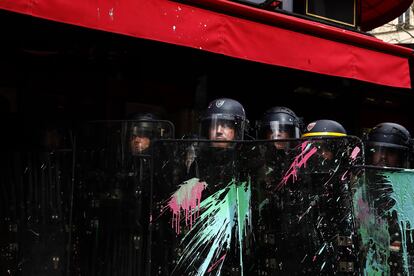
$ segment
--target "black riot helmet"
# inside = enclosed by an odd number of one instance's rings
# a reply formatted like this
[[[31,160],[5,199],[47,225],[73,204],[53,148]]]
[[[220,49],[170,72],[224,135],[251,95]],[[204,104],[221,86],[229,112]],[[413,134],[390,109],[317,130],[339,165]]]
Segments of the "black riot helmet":
[[[339,123],[335,121],[331,120],[317,120],[307,125],[306,130],[302,137],[340,137],[347,136],[347,133],[344,127]]]
[[[302,137],[307,138],[315,138],[338,137],[344,137],[348,135],[344,127],[339,123],[335,121],[331,120],[317,120],[307,125],[306,130]],[[337,146],[335,141],[328,141],[327,139],[323,139],[320,141],[315,143],[318,149],[318,155],[327,161],[327,165],[334,161]]]
[[[404,127],[395,123],[384,122],[386,123],[381,123],[375,126],[368,134],[366,142],[367,150],[366,149],[367,157],[367,164],[377,166],[409,168],[409,157],[411,146],[411,137],[409,131]]]
[[[154,137],[156,132],[158,128],[157,121],[159,121],[159,117],[151,113],[137,113],[139,114],[134,114],[130,119],[130,131],[131,135],[140,136],[142,136],[150,138]]]
[[[247,122],[244,108],[238,101],[227,98],[222,98],[211,101],[201,119],[201,136],[213,140],[224,140],[228,141],[233,140],[242,140],[244,136],[244,132],[246,128]]]
[[[265,112],[261,120],[258,124],[258,134],[259,138],[264,139],[277,139],[300,138],[301,136],[301,127],[302,123],[300,118],[290,109],[285,107],[281,107],[277,106],[270,109]]]
[[[159,118],[155,115],[151,113],[139,113],[132,116],[128,122],[128,138],[132,154],[136,155],[147,151],[151,144],[152,139],[160,137],[159,130]]]

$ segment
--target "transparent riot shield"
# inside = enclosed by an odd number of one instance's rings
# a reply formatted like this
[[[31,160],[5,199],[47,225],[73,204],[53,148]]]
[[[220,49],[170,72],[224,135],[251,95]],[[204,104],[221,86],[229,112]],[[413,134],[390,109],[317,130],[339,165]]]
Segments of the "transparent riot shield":
[[[354,203],[355,215],[360,243],[360,249],[361,269],[364,275],[414,275],[414,244],[412,239],[414,227],[414,171],[394,168],[384,168],[369,166],[356,168],[360,175],[355,186],[354,199]]]
[[[20,275],[35,276],[52,275],[61,276],[66,275],[70,266],[70,248],[72,223],[71,219],[73,182],[73,154],[72,137],[67,130],[55,128],[47,130],[43,135],[42,140],[38,147],[13,150],[1,148],[0,157],[0,275]]]
[[[358,270],[350,182],[353,176],[350,168],[361,161],[361,145],[358,139],[352,138],[319,140],[297,140],[281,141],[289,145],[281,151],[275,145],[275,141],[234,142],[228,147],[219,147],[214,142],[198,141],[162,141],[154,147],[154,169],[152,205],[150,269],[146,275],[292,275],[305,274],[309,275],[356,274]]]
[[[247,258],[250,268],[249,275],[358,275],[356,235],[353,218],[351,181],[353,177],[351,169],[355,164],[362,164],[361,143],[356,137],[286,141],[289,145],[287,150],[278,150],[275,144],[280,142],[257,142],[253,145],[245,145],[245,152],[247,163],[256,163],[250,174],[252,195],[252,217],[251,258]],[[253,161],[261,158],[260,162]]]
[[[74,239],[73,266],[75,270],[83,275],[91,275],[132,276],[143,275],[148,224],[149,219],[151,155],[153,145],[157,139],[173,137],[174,133],[173,125],[166,121],[144,121],[116,121],[92,122],[84,125],[78,134],[76,157],[76,186],[75,195],[76,205],[74,209],[74,224],[76,228]]]
[[[218,143],[206,141],[175,140],[177,141],[163,141],[154,146],[154,170],[152,208],[150,257],[149,261],[151,265],[146,275],[240,275],[243,270],[240,262],[241,246],[249,217],[250,182],[240,180],[236,169],[241,145],[235,142],[226,144],[225,142]]]

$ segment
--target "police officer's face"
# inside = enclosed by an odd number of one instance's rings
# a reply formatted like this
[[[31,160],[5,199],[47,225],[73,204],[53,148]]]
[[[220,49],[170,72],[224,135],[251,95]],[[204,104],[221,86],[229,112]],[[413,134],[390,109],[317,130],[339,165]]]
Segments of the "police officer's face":
[[[396,150],[386,149],[374,149],[374,153],[372,155],[372,165],[376,166],[387,167],[399,167],[402,165],[401,162],[401,157],[400,153]]]
[[[149,148],[150,144],[150,140],[148,137],[133,135],[130,141],[130,145],[133,156],[134,155],[141,153],[145,150]]]
[[[334,149],[333,151],[334,145],[330,143],[327,141],[319,141],[321,142],[316,142],[319,144],[317,153],[323,160],[330,161],[334,159],[335,158]]]
[[[327,147],[321,147],[319,151],[320,155],[326,160],[333,160],[334,156],[333,152]]]
[[[285,131],[278,131],[280,132],[275,132],[269,133],[267,139],[271,140],[280,139],[287,139],[291,138],[289,132]],[[275,142],[274,144],[277,150],[284,150],[288,148],[288,142]]]
[[[211,127],[209,135],[211,140],[216,140],[231,141],[235,139],[235,130],[233,126],[224,122],[219,122],[215,127]],[[229,143],[213,143],[213,146],[225,148],[230,146]]]

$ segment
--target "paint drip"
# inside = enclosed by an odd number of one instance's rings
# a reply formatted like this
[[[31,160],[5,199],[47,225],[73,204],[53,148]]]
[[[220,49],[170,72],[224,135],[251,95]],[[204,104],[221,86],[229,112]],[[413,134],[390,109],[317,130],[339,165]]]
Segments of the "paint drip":
[[[393,188],[390,197],[396,202],[389,211],[389,215],[396,213],[401,234],[401,241],[403,253],[403,264],[406,275],[409,275],[409,259],[407,247],[407,231],[409,231],[410,239],[410,243],[413,243],[412,232],[414,229],[414,171],[407,171],[389,172],[383,172],[382,174]]]
[[[242,257],[243,247],[243,241],[251,224],[251,207],[250,203],[251,193],[250,182],[237,183],[233,180],[224,188],[219,190],[202,201],[199,207],[201,212],[197,220],[189,232],[187,232],[181,242],[182,254],[178,261],[174,272],[180,271],[186,275],[204,275],[207,273],[214,275],[219,275],[227,254],[229,252],[233,237],[236,237],[240,253],[240,263],[241,275],[243,275],[243,261]]]
[[[301,151],[301,153],[294,158],[294,160],[282,179],[280,183],[277,185],[276,189],[279,190],[283,188],[291,178],[295,182],[297,178],[297,173],[300,168],[305,167],[306,167],[308,159],[314,155],[317,151],[317,147],[312,147],[310,143],[307,140],[300,145]]]
[[[384,275],[390,275],[390,268],[388,262],[389,254],[390,238],[387,221],[379,217],[373,206],[370,206],[365,184],[364,186],[363,178],[361,178],[359,186],[356,190],[353,197],[353,201],[357,224],[358,224],[358,233],[362,240],[362,245],[366,252],[365,263],[363,267],[363,275],[369,276]]]
[[[182,211],[184,214],[185,225],[192,228],[193,224],[199,215],[200,213],[200,206],[202,195],[202,193],[207,186],[206,182],[200,182],[198,178],[193,178],[180,185],[178,190],[171,196],[168,202],[168,206],[172,213],[172,227],[174,228],[177,235],[181,233],[181,217]]]

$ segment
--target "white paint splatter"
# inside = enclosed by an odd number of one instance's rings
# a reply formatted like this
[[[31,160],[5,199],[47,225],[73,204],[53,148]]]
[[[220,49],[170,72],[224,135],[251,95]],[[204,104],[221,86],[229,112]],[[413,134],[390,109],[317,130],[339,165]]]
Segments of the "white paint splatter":
[[[172,27],[173,31],[176,31],[176,26],[174,24]]]
[[[112,19],[110,20],[114,20],[114,10],[112,7],[109,11],[109,13],[108,13],[110,18]]]

